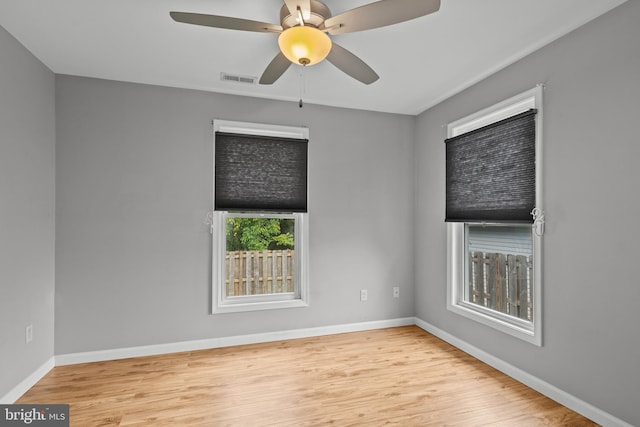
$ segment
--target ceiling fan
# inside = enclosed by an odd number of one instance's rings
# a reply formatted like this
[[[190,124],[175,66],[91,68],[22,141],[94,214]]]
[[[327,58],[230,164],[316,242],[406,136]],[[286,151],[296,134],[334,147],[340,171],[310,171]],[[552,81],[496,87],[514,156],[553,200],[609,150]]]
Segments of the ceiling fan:
[[[315,64],[325,59],[348,75],[365,84],[371,84],[380,78],[375,71],[354,54],[332,41],[329,36],[377,28],[403,22],[438,11],[440,7],[440,0],[382,0],[357,7],[335,16],[331,12],[325,4],[317,0],[285,0],[280,12],[280,25],[232,17],[171,11],[170,15],[174,21],[191,24],[228,29],[279,34],[278,42],[280,50],[267,67],[259,80],[259,84],[273,84],[293,63],[305,66]]]

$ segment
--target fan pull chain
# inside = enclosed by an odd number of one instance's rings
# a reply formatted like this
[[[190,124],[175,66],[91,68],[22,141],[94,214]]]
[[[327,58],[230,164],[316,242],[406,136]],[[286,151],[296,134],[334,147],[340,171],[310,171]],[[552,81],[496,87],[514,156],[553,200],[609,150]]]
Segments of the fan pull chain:
[[[305,68],[303,65],[301,68],[300,66],[300,74],[299,72],[300,80],[300,93],[299,108],[303,108],[303,99],[302,99],[305,92],[304,67]]]

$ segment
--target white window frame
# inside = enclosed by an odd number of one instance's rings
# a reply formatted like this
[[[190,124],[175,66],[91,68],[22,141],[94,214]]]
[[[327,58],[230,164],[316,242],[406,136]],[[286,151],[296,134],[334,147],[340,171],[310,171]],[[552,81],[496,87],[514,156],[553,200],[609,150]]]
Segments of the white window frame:
[[[450,311],[538,346],[542,346],[542,226],[532,227],[533,255],[533,320],[529,322],[464,300],[464,290],[467,281],[466,224],[462,222],[447,222],[447,307]],[[537,109],[535,135],[536,163],[535,167],[536,187],[536,208],[542,209],[542,97],[543,89],[541,85],[525,92],[451,123],[447,127],[447,137],[451,138],[499,121],[534,108]]]
[[[292,212],[277,213],[273,212],[230,212],[214,210],[212,214],[212,314],[304,307],[309,306],[308,251],[308,213]],[[226,219],[233,217],[262,218],[291,218],[295,220],[294,243],[295,253],[295,291],[291,293],[256,295],[236,297],[226,297],[225,292]],[[213,124],[214,138],[213,142],[215,147],[215,132],[220,132],[302,139],[309,139],[309,132],[308,128],[222,120],[214,120]],[[215,193],[215,148],[214,150],[214,176],[213,188]]]

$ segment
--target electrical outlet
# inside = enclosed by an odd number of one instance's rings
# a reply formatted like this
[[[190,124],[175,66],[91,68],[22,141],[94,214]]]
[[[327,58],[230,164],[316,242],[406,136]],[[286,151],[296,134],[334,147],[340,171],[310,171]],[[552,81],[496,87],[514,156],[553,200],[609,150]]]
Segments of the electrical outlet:
[[[33,327],[32,325],[28,325],[25,329],[25,341],[28,345],[33,339]]]
[[[393,297],[395,298],[399,298],[400,294],[400,288],[398,286],[394,286],[396,287],[393,287]]]
[[[367,301],[368,297],[368,291],[366,289],[362,289],[360,292],[360,300],[363,302]]]

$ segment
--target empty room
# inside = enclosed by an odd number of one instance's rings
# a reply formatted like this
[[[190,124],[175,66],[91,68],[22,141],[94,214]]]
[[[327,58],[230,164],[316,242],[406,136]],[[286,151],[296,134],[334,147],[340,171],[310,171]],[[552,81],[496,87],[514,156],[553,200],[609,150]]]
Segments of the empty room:
[[[639,0],[371,0],[157,1],[3,0],[0,4],[0,426],[316,426],[640,426],[640,288],[638,279],[640,198],[640,140],[635,125],[640,116],[640,6]]]

